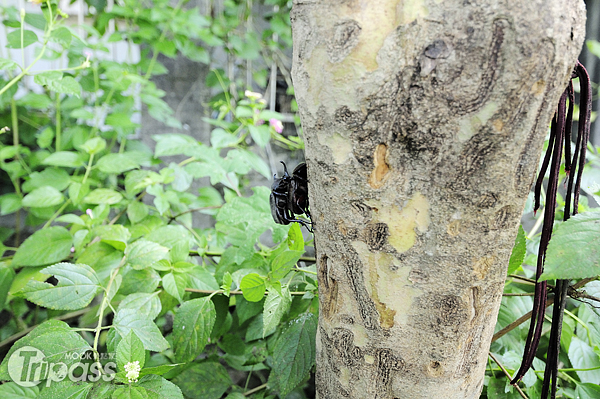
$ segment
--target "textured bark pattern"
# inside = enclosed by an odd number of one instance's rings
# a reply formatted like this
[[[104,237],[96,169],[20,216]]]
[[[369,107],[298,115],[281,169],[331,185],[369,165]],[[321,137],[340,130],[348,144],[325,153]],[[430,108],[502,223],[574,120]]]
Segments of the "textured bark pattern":
[[[581,0],[509,0],[501,1],[437,0],[369,1],[347,0],[295,1],[292,17],[294,36],[294,82],[305,134],[311,208],[315,232],[321,304],[317,344],[317,390],[319,398],[478,398],[482,387],[486,358],[498,311],[508,260],[554,107],[569,78],[584,39],[584,6]]]

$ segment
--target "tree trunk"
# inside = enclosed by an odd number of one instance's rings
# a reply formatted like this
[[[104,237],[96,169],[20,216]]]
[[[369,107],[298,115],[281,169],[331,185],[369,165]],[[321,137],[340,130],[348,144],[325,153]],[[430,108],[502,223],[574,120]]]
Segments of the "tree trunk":
[[[361,2],[354,0],[295,0],[292,16],[294,47],[294,84],[305,136],[311,210],[313,217],[319,276],[320,314],[317,344],[317,390],[319,398],[478,398],[482,389],[487,355],[501,299],[506,271],[523,207],[537,167],[542,145],[558,99],[566,86],[584,38],[585,9],[581,0],[513,0],[509,1],[429,0],[379,1]]]

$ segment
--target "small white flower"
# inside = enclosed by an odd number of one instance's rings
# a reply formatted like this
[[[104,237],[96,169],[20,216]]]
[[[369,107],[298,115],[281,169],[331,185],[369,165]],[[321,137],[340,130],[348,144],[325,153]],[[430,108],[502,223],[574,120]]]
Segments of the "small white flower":
[[[250,91],[251,90],[246,90],[245,92],[245,96],[250,99],[253,100],[258,100],[262,98],[262,94]]]
[[[135,361],[133,362],[129,362],[124,365],[124,368],[127,373],[126,372],[126,376],[128,379],[129,383],[136,382],[138,381],[139,375],[141,368],[139,364],[139,361]]]
[[[93,218],[93,214],[92,210],[88,208],[86,211],[86,213],[92,220]]]

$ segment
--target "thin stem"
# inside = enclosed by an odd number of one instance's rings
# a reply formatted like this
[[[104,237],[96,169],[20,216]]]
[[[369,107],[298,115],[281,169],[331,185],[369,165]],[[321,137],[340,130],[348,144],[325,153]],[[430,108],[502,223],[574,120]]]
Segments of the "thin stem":
[[[55,149],[57,152],[61,150],[62,145],[61,140],[62,136],[61,125],[62,124],[61,117],[61,107],[60,94],[56,92],[56,134]]]
[[[44,229],[50,226],[51,223],[60,215],[61,215],[65,208],[70,204],[71,200],[72,199],[68,199],[53,215],[46,223],[42,228],[43,229]]]
[[[489,356],[500,368],[504,373],[509,380],[512,378],[510,374],[508,372],[495,356],[490,352],[489,351]],[[515,387],[515,388],[524,399],[528,399],[528,398],[523,392],[517,384],[512,385]]]
[[[243,393],[244,396],[248,396],[254,393],[266,388],[267,386],[267,384],[266,383],[259,386],[247,391]]]
[[[95,154],[93,152],[90,156],[87,167],[86,166],[86,171],[81,184],[83,185],[86,181],[91,171],[94,157]]]

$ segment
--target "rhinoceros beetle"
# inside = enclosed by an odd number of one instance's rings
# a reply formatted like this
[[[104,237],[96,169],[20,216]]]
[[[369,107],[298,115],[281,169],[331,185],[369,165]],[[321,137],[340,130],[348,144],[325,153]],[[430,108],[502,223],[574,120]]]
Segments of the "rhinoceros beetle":
[[[280,179],[274,174],[274,181],[271,188],[270,203],[270,208],[274,221],[279,224],[286,225],[292,222],[298,222],[312,232],[311,222],[302,219],[298,219],[295,215],[300,215],[305,214],[310,220],[309,204],[308,202],[307,167],[305,163],[300,163],[293,171],[291,175],[289,174],[285,163],[281,161],[284,168],[284,174]]]

